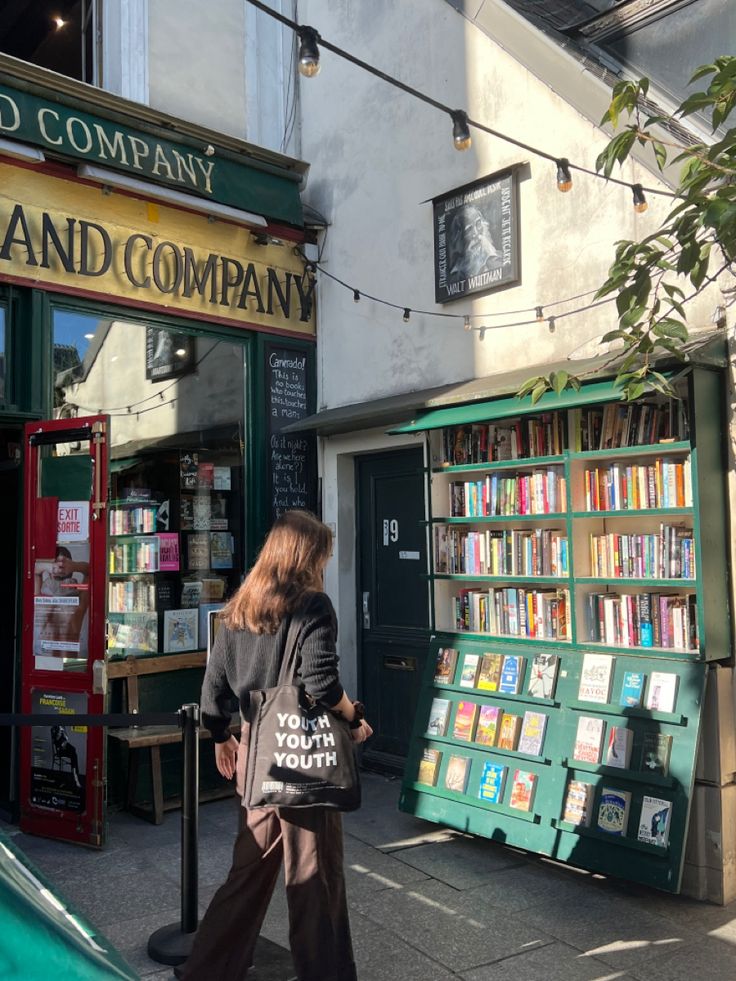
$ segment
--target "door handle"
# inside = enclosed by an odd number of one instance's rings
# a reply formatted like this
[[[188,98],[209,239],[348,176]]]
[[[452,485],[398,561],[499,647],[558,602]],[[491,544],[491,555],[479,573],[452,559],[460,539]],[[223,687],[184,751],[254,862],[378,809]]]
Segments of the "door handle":
[[[362,621],[364,629],[370,629],[371,625],[371,620],[369,602],[370,596],[370,592],[363,592],[362,597]]]

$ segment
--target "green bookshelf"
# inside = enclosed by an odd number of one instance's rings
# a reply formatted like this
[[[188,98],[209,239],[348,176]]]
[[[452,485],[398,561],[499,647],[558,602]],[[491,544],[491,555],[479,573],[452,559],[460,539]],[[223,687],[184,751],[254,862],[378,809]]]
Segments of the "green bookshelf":
[[[616,403],[610,389],[597,382],[600,403],[586,385],[578,405],[569,393],[558,404],[549,396],[543,410],[522,398],[513,417],[509,398],[465,407],[432,410],[401,430],[427,433],[428,533],[432,636],[399,807],[417,816],[543,854],[588,869],[646,883],[671,892],[679,891],[693,785],[707,662],[730,657],[722,427],[723,381],[719,371],[695,367],[678,381],[679,401],[653,397],[634,404]],[[459,701],[498,707],[499,715],[535,712],[547,716],[539,755],[459,739],[452,732]],[[520,691],[489,691],[459,683],[465,656],[521,656]],[[537,655],[559,659],[555,688],[546,698],[528,692]],[[588,785],[587,826],[564,820],[571,781]],[[598,760],[575,759],[581,717],[603,736]],[[610,691],[599,701],[587,701],[580,681],[597,665],[609,677]],[[444,785],[451,755],[468,758],[465,791]],[[645,677],[640,706],[619,704],[626,673]],[[608,741],[614,729],[631,755],[627,767],[608,765]],[[643,755],[652,745],[669,746],[669,761],[663,772],[646,769]],[[453,676],[440,684],[434,677],[440,650],[457,651]],[[437,699],[450,702],[446,732],[426,733]],[[480,798],[481,779],[501,773],[504,784],[497,801]],[[620,835],[599,827],[599,814],[620,818],[625,809],[627,822]],[[647,689],[654,677],[675,690],[672,705]],[[433,780],[420,779],[420,765],[437,757]],[[524,457],[493,459],[498,450],[509,453]],[[659,821],[655,845],[649,823]]]

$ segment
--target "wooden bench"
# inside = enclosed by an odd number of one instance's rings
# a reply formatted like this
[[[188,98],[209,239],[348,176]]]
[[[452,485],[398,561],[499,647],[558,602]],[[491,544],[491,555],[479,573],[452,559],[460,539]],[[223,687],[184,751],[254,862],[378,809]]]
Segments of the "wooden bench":
[[[164,798],[161,759],[161,746],[181,743],[183,731],[177,726],[136,726],[132,727],[108,729],[108,736],[128,749],[128,775],[125,805],[127,810],[158,825],[162,823],[164,812],[181,806],[181,797]],[[206,651],[147,658],[128,657],[121,661],[113,661],[108,664],[108,680],[123,679],[125,697],[124,712],[136,713],[140,711],[138,677],[178,670],[204,667],[206,662]],[[136,803],[136,797],[141,751],[149,751],[151,769],[152,799],[150,808]],[[200,793],[200,800],[209,800],[233,795],[233,785],[229,784],[224,787]],[[212,738],[208,730],[200,728],[198,733],[200,741]],[[232,724],[231,729],[234,735],[239,736],[239,724]]]

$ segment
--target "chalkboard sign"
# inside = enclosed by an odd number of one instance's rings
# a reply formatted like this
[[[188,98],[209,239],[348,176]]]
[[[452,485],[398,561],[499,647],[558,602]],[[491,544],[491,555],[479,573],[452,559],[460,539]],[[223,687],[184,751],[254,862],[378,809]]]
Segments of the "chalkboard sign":
[[[280,347],[266,347],[266,388],[268,431],[269,483],[273,516],[275,517],[289,509],[307,509],[316,512],[316,436],[312,433],[282,433],[283,428],[309,415],[308,368],[308,354],[305,350]]]

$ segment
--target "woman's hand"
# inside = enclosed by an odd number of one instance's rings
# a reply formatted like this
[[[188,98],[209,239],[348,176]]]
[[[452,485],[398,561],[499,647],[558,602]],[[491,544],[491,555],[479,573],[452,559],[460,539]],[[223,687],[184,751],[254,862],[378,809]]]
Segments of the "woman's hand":
[[[227,779],[232,779],[235,774],[239,744],[233,735],[225,743],[215,743],[215,757],[217,769],[221,775]]]
[[[360,721],[360,726],[351,730],[352,739],[358,743],[362,743],[372,736],[373,730],[371,726],[364,719]]]

